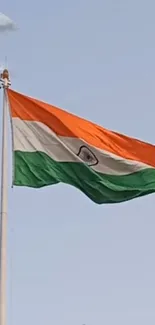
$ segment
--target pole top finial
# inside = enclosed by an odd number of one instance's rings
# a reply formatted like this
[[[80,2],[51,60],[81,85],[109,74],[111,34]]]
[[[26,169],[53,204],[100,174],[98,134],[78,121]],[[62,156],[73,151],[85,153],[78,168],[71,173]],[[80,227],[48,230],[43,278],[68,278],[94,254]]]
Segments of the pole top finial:
[[[9,71],[6,69],[5,68],[1,74],[1,78],[4,79],[5,79],[5,78],[9,80]]]
[[[8,69],[4,69],[2,73],[0,75],[0,84],[1,82],[0,88],[9,88],[9,87],[11,84],[9,76],[9,72]]]

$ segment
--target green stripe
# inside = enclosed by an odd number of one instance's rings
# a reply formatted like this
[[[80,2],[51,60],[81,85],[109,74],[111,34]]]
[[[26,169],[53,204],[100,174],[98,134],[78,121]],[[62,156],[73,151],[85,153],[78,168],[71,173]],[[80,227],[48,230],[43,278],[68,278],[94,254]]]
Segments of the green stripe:
[[[149,168],[129,175],[117,176],[98,173],[95,172],[85,164],[81,163],[56,162],[50,158],[45,153],[37,152],[32,153],[28,152],[15,151],[14,185],[19,186],[26,186],[36,188],[54,184],[61,182],[72,185],[84,192],[90,199],[99,204],[104,203],[114,203],[126,201],[144,195],[155,192],[155,169]]]

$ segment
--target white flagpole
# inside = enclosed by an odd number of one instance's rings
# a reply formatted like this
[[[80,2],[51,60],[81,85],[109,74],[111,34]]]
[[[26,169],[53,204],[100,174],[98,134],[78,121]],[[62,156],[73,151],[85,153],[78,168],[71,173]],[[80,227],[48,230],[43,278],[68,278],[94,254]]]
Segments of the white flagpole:
[[[7,263],[6,253],[7,249],[7,213],[8,181],[7,176],[8,172],[7,143],[7,95],[6,90],[9,86],[10,85],[9,78],[9,74],[7,70],[4,70],[1,76],[1,88],[3,88],[3,102],[2,137],[2,150],[1,173],[1,203],[0,214],[1,218],[0,247],[0,325],[6,325],[7,304],[6,293],[6,283]]]

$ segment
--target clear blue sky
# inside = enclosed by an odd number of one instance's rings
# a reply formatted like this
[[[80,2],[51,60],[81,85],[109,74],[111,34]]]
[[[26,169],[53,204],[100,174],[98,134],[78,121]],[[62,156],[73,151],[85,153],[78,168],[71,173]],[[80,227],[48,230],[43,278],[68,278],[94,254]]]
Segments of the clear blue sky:
[[[119,205],[96,205],[76,189],[63,184],[38,190],[18,188],[9,191],[8,252],[8,325],[52,325],[115,325],[138,325],[155,325],[155,194]],[[1,2],[1,12],[14,19],[20,28],[19,32],[6,36],[0,35],[0,62],[8,54],[9,67],[12,71],[12,87],[16,90],[59,106],[111,129],[155,143],[155,21],[154,17],[155,5],[154,0],[106,0],[86,0],[28,1],[15,0]]]

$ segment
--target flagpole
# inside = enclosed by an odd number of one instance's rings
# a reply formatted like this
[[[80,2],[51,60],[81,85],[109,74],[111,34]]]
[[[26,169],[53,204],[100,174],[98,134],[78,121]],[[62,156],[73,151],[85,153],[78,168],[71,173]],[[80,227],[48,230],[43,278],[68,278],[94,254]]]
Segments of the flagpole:
[[[7,70],[4,70],[1,76],[0,83],[1,81],[1,88],[3,88],[3,103],[2,132],[2,136],[1,169],[1,199],[0,218],[1,222],[0,235],[0,325],[6,325],[7,304],[6,293],[6,286],[7,264],[7,214],[8,184],[8,180],[7,176],[8,172],[7,143],[7,94],[6,89],[10,86],[9,78],[9,74]]]

